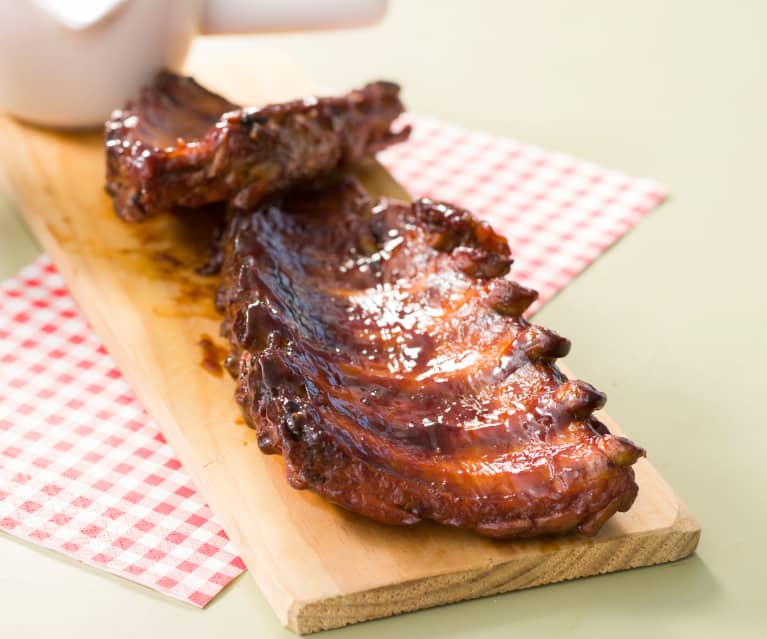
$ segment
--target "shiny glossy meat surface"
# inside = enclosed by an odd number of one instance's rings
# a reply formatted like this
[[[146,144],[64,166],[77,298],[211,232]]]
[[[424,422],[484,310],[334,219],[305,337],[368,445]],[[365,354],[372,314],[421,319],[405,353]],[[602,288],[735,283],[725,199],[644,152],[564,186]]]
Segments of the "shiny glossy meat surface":
[[[365,156],[408,136],[409,128],[394,133],[390,125],[403,110],[397,84],[376,82],[340,97],[312,98],[258,108],[240,108],[197,84],[191,79],[164,72],[138,98],[112,114],[105,126],[105,141],[107,156],[107,189],[118,215],[127,221],[138,221],[154,212],[179,207],[196,207],[219,201],[227,201],[238,207],[252,208],[267,194],[327,175],[341,165],[356,162]]]
[[[227,367],[237,380],[237,399],[264,452],[283,454],[291,486],[310,489],[341,506],[384,523],[408,525],[427,519],[501,538],[580,532],[593,535],[614,512],[629,509],[638,491],[631,466],[645,452],[624,438],[614,436],[591,414],[603,405],[606,397],[585,382],[566,379],[553,362],[568,352],[569,342],[550,330],[532,325],[520,316],[537,294],[505,278],[511,263],[507,242],[464,210],[428,200],[413,202],[371,201],[357,184],[348,180],[319,192],[294,192],[235,218],[231,223],[218,305],[225,315],[222,331],[233,344]]]

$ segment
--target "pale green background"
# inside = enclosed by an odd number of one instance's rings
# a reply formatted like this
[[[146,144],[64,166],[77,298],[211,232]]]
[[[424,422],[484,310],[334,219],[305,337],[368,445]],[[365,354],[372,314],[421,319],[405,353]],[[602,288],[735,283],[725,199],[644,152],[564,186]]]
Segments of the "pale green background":
[[[699,518],[704,531],[697,556],[676,564],[557,585],[355,626],[324,636],[362,638],[407,637],[432,638],[552,636],[686,637],[767,636],[764,538],[767,437],[764,416],[767,305],[764,285],[767,200],[767,2],[579,1],[536,2],[395,2],[383,24],[367,31],[264,38],[295,56],[323,86],[347,87],[377,76],[402,82],[407,102],[414,111],[569,152],[608,166],[659,179],[670,187],[673,197],[540,313],[538,319],[573,339],[570,367],[609,393],[608,409],[621,425],[649,450],[650,457]],[[250,577],[243,577],[203,612],[9,537],[0,537],[0,634],[10,637],[286,637]],[[10,275],[39,251],[11,208],[0,203],[0,276]]]

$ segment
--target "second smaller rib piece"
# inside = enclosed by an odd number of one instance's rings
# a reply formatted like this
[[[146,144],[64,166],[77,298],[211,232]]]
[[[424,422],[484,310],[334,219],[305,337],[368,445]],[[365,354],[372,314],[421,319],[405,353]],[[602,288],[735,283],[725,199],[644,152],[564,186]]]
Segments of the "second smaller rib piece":
[[[252,208],[266,195],[330,173],[340,165],[352,163],[408,136],[409,127],[395,133],[390,126],[403,109],[397,84],[376,81],[340,97],[312,98],[258,108],[240,108],[196,83],[193,79],[165,72],[158,75],[154,83],[143,90],[139,98],[113,113],[105,128],[107,159],[107,191],[112,197],[116,213],[126,221],[139,221],[157,211],[179,207],[196,207],[219,201],[230,201],[236,208]]]

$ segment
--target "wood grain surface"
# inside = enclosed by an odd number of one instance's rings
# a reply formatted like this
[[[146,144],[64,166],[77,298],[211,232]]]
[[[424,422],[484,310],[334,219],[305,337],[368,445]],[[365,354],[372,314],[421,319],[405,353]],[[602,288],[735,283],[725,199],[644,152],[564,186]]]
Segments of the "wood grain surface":
[[[100,133],[58,133],[34,128],[0,116],[0,179],[41,244],[62,273],[78,303],[142,402],[160,428],[231,537],[281,622],[296,632],[307,633],[417,609],[580,577],[672,561],[693,553],[701,533],[698,525],[651,464],[643,459],[636,466],[640,495],[631,511],[616,515],[596,537],[501,542],[427,523],[411,529],[383,526],[337,508],[310,492],[292,490],[285,481],[282,459],[260,454],[253,433],[243,423],[233,399],[233,382],[213,366],[201,366],[206,354],[199,344],[205,337],[224,348],[218,336],[219,320],[211,303],[216,280],[195,275],[210,229],[204,216],[196,214],[194,225],[178,217],[159,217],[137,226],[118,221],[103,190],[104,160]],[[281,54],[258,52],[258,62],[248,47],[216,41],[195,49],[188,69],[203,83],[235,100],[252,104],[295,97],[314,91],[312,83]],[[371,192],[406,198],[406,194],[381,167],[372,162],[358,173]],[[610,429],[619,430],[604,414]]]

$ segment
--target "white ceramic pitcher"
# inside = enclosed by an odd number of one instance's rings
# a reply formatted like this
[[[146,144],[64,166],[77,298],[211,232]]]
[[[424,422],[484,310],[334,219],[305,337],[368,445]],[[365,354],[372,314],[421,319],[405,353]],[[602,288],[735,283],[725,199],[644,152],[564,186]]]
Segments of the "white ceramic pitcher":
[[[250,33],[348,27],[372,23],[383,15],[387,0],[1,0],[0,5],[0,108],[24,120],[53,127],[80,128],[99,126],[114,108],[136,93],[161,68],[180,69],[195,34]]]

